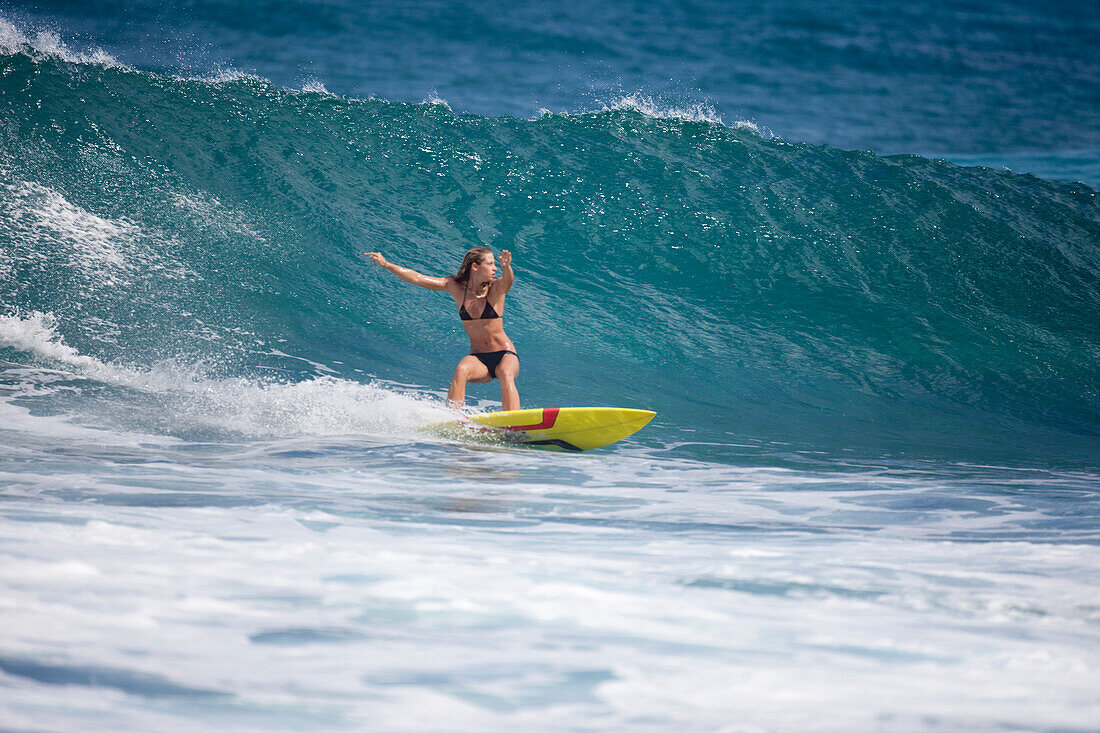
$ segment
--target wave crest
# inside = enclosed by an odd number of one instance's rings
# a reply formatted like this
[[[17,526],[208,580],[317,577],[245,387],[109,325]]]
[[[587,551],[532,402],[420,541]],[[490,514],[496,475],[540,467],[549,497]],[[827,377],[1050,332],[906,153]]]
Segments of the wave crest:
[[[0,54],[9,55],[21,53],[40,58],[46,57],[61,60],[69,63],[128,69],[129,67],[123,64],[102,49],[95,49],[85,52],[78,52],[71,49],[63,42],[58,34],[51,30],[39,30],[28,35],[4,18],[0,17]]]

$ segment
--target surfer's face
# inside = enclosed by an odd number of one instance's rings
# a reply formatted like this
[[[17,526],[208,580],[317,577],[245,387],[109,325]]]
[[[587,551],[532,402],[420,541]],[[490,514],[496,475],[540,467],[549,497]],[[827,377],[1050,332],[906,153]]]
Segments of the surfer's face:
[[[491,281],[495,276],[496,268],[494,255],[490,253],[483,256],[482,260],[471,267],[479,276]]]

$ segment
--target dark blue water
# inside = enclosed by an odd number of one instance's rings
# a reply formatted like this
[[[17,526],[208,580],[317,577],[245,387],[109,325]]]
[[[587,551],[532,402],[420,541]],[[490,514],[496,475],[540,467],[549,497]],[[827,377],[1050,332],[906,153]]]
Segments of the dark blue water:
[[[749,119],[787,139],[879,152],[953,157],[1058,178],[1096,182],[1100,132],[1100,65],[1095,54],[1100,12],[1090,3],[998,2],[706,2],[611,3],[541,2],[304,2],[103,2],[0,3],[7,17],[20,19],[26,28],[55,29],[76,47],[101,47],[123,62],[167,72],[227,68],[253,72],[287,87],[317,81],[336,94],[416,102],[438,94],[457,111],[528,118],[544,108],[556,112],[594,109],[627,96],[643,96],[663,108],[709,107],[728,120]]]
[[[1100,439],[1100,89],[1096,9],[1035,4],[617,3],[591,9],[576,3],[186,3],[0,3],[0,593],[0,716],[12,730],[980,730],[1092,730],[1096,718]],[[526,406],[600,404],[656,409],[655,422],[625,443],[578,457],[439,438],[445,386],[467,345],[450,299],[400,283],[362,258],[365,249],[432,274],[448,274],[471,245],[513,250],[517,275],[505,324],[523,359],[519,387]],[[471,386],[473,404],[491,410],[500,395],[495,384]]]

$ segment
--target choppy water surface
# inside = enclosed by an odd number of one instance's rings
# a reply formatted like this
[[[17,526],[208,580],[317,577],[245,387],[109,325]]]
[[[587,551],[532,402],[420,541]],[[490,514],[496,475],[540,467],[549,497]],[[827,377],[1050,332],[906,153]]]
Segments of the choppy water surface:
[[[738,466],[677,459],[643,449],[579,456],[356,437],[203,443],[92,430],[10,409],[4,449],[4,544],[6,716],[14,727],[53,729],[480,729],[515,724],[539,730],[591,728],[811,729],[1088,729],[1095,710],[1097,545],[1094,474],[956,464],[854,465],[795,456]]]

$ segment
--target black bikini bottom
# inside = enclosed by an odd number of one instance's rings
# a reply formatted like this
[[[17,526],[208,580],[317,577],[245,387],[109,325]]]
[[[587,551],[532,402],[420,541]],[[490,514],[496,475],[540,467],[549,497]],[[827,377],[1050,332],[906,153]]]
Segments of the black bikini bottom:
[[[502,351],[475,353],[472,354],[487,367],[491,379],[496,378],[495,370],[505,354],[512,354],[518,357],[515,351],[508,350],[500,350]]]

